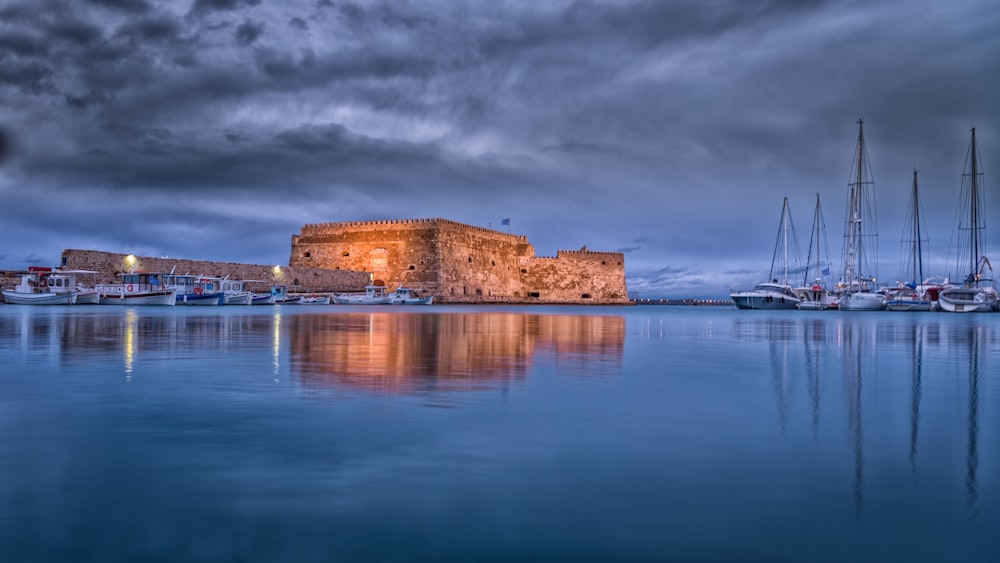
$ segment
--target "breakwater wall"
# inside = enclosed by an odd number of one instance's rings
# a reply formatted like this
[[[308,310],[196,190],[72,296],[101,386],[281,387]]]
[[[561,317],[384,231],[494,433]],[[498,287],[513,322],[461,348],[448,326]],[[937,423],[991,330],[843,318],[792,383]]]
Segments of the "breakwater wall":
[[[166,272],[173,270],[176,274],[200,275],[242,280],[255,280],[249,287],[255,291],[268,289],[272,284],[288,285],[292,292],[349,292],[362,291],[370,279],[369,274],[361,271],[333,270],[296,266],[261,265],[159,257],[135,256],[134,266],[135,270]],[[62,252],[59,267],[65,269],[91,270],[98,272],[97,281],[104,283],[115,283],[118,273],[130,271],[131,267],[125,254],[93,250],[67,249]]]

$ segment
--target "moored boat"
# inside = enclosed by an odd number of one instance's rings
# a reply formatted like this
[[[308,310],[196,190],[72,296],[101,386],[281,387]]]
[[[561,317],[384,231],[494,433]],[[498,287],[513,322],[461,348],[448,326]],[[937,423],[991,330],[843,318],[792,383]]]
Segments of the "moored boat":
[[[100,295],[100,305],[123,305],[127,306],[138,305],[163,306],[173,306],[176,302],[177,293],[175,289],[166,287],[163,283],[162,274],[151,272],[132,272],[119,274],[120,283],[114,284],[98,284],[96,288]]]
[[[89,270],[72,270],[54,269],[51,274],[47,276],[49,292],[58,293],[64,293],[74,291],[77,293],[74,304],[80,305],[87,304],[99,304],[100,296],[98,292],[94,287],[96,285],[95,280],[98,272]],[[84,276],[89,276],[91,281],[90,285],[86,285],[80,282],[78,278]]]
[[[795,309],[801,300],[792,289],[788,282],[790,241],[789,236],[794,240],[794,232],[789,209],[788,198],[785,196],[779,223],[778,240],[775,246],[771,267],[768,277],[772,281],[759,283],[751,291],[734,291],[729,295],[737,309]],[[775,276],[779,261],[782,265],[780,271],[782,275],[781,282]]]
[[[217,306],[222,304],[224,295],[219,287],[217,278],[199,276],[166,274],[163,278],[167,287],[177,289],[176,305]]]
[[[420,297],[413,288],[399,287],[389,294],[388,293],[389,304],[416,305],[428,305],[432,304],[433,296]]]
[[[351,294],[347,293],[333,294],[332,299],[335,304],[362,305],[373,305],[390,304],[390,299],[386,292],[386,287],[383,285],[369,285],[365,287],[365,294]]]
[[[248,305],[252,304],[253,297],[253,293],[244,289],[245,282],[242,280],[237,280],[221,279],[219,283],[223,296],[222,305]]]
[[[958,271],[964,270],[968,272],[961,286],[946,287],[939,292],[939,303],[941,310],[949,312],[986,312],[998,310],[998,297],[991,264],[985,254],[985,223],[982,217],[984,199],[982,180],[983,173],[980,167],[978,149],[976,143],[975,128],[972,127],[970,144],[964,171],[960,196],[969,214],[959,220],[958,232],[963,234],[960,242]]]
[[[2,289],[3,300],[10,304],[21,305],[68,305],[76,303],[77,291],[70,289],[63,291],[52,291],[49,285],[50,268],[39,268],[33,267],[20,275],[19,282],[13,289]]]
[[[820,203],[820,197],[817,192],[813,224],[808,256],[804,276],[803,285],[792,289],[800,299],[797,308],[801,310],[826,310],[836,308],[836,301],[826,285],[830,274],[829,254],[824,221]],[[811,284],[807,281],[809,274],[814,272],[814,278]]]
[[[877,292],[877,226],[876,222],[874,184],[863,134],[863,120],[858,119],[858,136],[852,168],[847,214],[845,222],[845,237],[843,279],[836,287],[838,309],[844,311],[868,311],[885,309],[885,296]]]
[[[902,278],[910,280],[897,282],[897,287],[890,289],[886,297],[886,309],[892,311],[911,312],[932,310],[937,306],[937,292],[929,291],[935,285],[924,279],[923,266],[923,245],[926,241],[923,234],[926,230],[922,224],[918,191],[918,171],[914,169],[912,190],[907,218],[907,223],[904,227],[904,236],[903,243],[906,247],[903,253],[907,261]],[[925,280],[921,284],[916,280]]]
[[[283,305],[301,304],[302,297],[297,295],[293,296],[288,293],[288,287],[283,285],[274,285],[271,289],[272,304]]]

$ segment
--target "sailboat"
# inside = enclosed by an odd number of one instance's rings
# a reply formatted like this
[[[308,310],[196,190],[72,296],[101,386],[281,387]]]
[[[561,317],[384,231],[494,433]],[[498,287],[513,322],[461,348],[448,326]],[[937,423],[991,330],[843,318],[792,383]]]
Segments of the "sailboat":
[[[837,288],[839,292],[838,305],[839,310],[852,311],[881,310],[884,306],[884,297],[876,291],[877,237],[877,225],[875,218],[874,180],[872,176],[863,134],[863,119],[858,119],[859,131],[850,183],[849,202],[845,224],[845,239],[843,277]]]
[[[829,254],[825,231],[825,223],[823,219],[819,195],[817,192],[812,232],[810,241],[805,274],[803,280],[803,285],[793,289],[800,299],[798,310],[819,310],[835,308],[836,302],[829,290],[824,280],[830,275]],[[814,274],[811,284],[809,280],[810,272]],[[813,253],[815,249],[815,257]]]
[[[968,203],[968,215],[958,221],[959,238],[961,247],[958,253],[958,272],[967,267],[967,274],[962,285],[943,289],[939,295],[939,303],[941,310],[952,312],[983,312],[996,310],[998,302],[991,264],[985,255],[984,240],[985,223],[981,215],[983,210],[983,173],[980,167],[978,149],[976,143],[975,128],[972,128],[970,145],[962,178],[961,198],[963,203]]]
[[[800,300],[791,287],[788,282],[789,250],[789,230],[794,240],[794,232],[789,209],[788,198],[785,196],[784,200],[777,239],[768,278],[770,281],[757,284],[752,291],[732,292],[730,296],[738,309],[795,309]],[[781,270],[782,276],[780,281],[775,275],[775,267],[779,257],[779,250],[783,265]]]
[[[894,311],[929,311],[936,306],[939,291],[948,280],[940,277],[925,279],[923,272],[923,244],[927,241],[923,237],[924,228],[920,218],[920,208],[918,192],[918,171],[914,170],[909,212],[904,229],[904,237],[903,244],[908,246],[905,253],[907,263],[904,269],[904,276],[909,280],[897,282],[897,287],[890,290],[887,296],[886,309]]]

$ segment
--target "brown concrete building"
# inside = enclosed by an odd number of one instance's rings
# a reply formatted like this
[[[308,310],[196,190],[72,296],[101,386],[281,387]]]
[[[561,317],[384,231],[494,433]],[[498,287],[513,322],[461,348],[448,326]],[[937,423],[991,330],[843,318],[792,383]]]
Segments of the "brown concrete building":
[[[369,272],[372,280],[390,287],[405,285],[435,295],[435,302],[454,303],[545,303],[628,304],[623,254],[614,252],[592,252],[585,247],[577,251],[558,250],[556,257],[538,257],[526,237],[440,219],[406,219],[359,222],[348,222],[305,225],[291,240],[290,267]]]

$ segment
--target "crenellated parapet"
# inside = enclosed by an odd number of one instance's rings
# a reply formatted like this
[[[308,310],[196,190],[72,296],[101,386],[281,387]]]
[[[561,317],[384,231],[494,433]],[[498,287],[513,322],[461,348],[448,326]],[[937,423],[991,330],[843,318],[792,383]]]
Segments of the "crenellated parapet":
[[[492,229],[457,222],[439,218],[413,218],[409,219],[391,219],[360,221],[313,223],[304,225],[301,229],[298,238],[304,238],[319,237],[337,235],[347,232],[373,232],[385,230],[424,229],[438,227],[457,229],[503,239],[511,240],[523,244],[527,243],[527,237],[523,235],[516,235]]]

